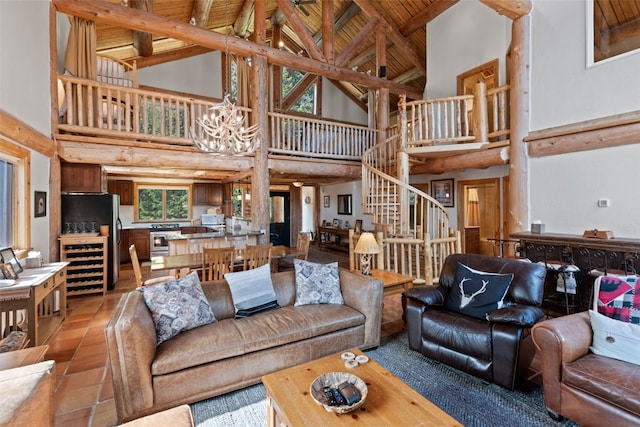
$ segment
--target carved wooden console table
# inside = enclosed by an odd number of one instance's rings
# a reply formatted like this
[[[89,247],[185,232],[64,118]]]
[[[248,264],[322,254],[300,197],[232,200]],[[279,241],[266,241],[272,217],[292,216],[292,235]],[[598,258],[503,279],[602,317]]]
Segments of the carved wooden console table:
[[[571,311],[582,311],[590,308],[594,278],[599,274],[611,273],[620,274],[637,274],[640,270],[640,239],[620,238],[604,239],[586,238],[577,235],[548,233],[537,234],[529,232],[519,232],[510,235],[510,239],[519,240],[518,252],[533,262],[543,262],[549,265],[554,261],[577,266],[579,271],[574,273],[578,287],[578,291],[572,303]],[[550,295],[556,292],[556,277],[548,277],[545,294]]]

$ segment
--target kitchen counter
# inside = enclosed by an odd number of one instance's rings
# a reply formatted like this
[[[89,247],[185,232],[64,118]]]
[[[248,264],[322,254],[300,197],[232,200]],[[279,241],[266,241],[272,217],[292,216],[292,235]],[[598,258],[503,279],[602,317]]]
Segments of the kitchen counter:
[[[165,238],[169,241],[195,239],[216,238],[235,237],[258,236],[264,234],[259,231],[240,231],[232,233],[222,232],[216,232],[200,233],[190,234],[170,235]]]

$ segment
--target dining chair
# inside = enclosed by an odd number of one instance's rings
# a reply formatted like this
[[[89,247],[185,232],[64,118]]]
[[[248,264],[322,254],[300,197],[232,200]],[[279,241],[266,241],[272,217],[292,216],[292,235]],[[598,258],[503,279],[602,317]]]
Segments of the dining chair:
[[[293,259],[297,258],[305,261],[308,259],[308,255],[311,239],[311,233],[307,232],[300,232],[298,236],[297,244],[296,248],[299,253],[299,255],[283,258],[278,260],[278,271],[285,271],[289,270],[294,269]]]
[[[203,280],[220,280],[224,278],[224,274],[228,272],[233,272],[235,257],[235,247],[228,247],[212,248],[202,247],[202,270]]]
[[[257,268],[265,264],[269,264],[271,260],[271,253],[272,243],[260,245],[247,245],[244,250],[244,271],[249,270]]]
[[[143,281],[142,277],[142,272],[137,253],[134,243],[129,247],[129,251],[135,279],[137,287],[154,285],[155,284],[176,280],[176,276],[168,275],[157,277],[149,278]]]

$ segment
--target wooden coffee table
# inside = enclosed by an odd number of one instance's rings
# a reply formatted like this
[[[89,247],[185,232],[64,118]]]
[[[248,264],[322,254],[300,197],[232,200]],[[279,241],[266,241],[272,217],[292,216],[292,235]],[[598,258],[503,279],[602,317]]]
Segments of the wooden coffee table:
[[[266,394],[268,426],[348,425],[358,426],[371,425],[436,426],[463,426],[460,423],[404,383],[373,360],[352,369],[346,368],[340,353],[263,376],[262,381],[266,389]],[[349,372],[360,377],[368,386],[368,395],[364,404],[353,412],[340,415],[328,412],[314,401],[309,392],[309,388],[314,379],[323,374],[335,371]],[[357,355],[363,354],[360,350],[348,350]]]

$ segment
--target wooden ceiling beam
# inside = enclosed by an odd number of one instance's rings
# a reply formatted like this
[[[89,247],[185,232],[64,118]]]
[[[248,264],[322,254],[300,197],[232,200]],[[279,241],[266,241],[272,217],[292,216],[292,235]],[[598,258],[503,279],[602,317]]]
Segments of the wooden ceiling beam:
[[[376,17],[379,18],[383,29],[386,35],[405,56],[426,76],[426,70],[425,59],[418,54],[412,43],[408,40],[380,13],[370,0],[355,0],[359,7],[372,18]]]
[[[484,4],[497,12],[498,14],[506,16],[513,20],[526,15],[529,14],[532,9],[532,0],[479,0]]]
[[[326,62],[326,58],[325,57],[313,40],[308,30],[302,21],[289,0],[275,0],[279,8],[286,18],[289,24],[299,37],[303,45],[311,57],[317,61]]]
[[[358,33],[349,42],[338,55],[335,60],[335,65],[339,67],[343,67],[350,61],[357,51],[367,39],[376,33],[376,29],[380,21],[378,18],[373,18],[365,24]],[[373,54],[375,57],[375,48]]]
[[[149,57],[153,56],[153,34],[149,32],[133,31],[133,46],[141,57]],[[153,13],[153,0],[131,0],[131,7],[146,12]]]
[[[350,0],[337,15],[333,28],[334,34],[338,33],[351,19],[359,13],[360,9],[358,5],[353,2],[353,0]],[[313,35],[313,39],[317,45],[322,41],[323,33],[322,28]]]
[[[213,0],[194,0],[192,10],[191,19],[194,25],[200,28],[206,29],[208,24],[211,7],[213,3]]]
[[[51,0],[54,6],[58,12],[116,26],[142,31],[151,31],[157,34],[181,40],[185,42],[217,50],[227,49],[234,54],[246,56],[258,55],[266,57],[270,62],[278,65],[292,67],[303,71],[333,79],[342,80],[372,88],[388,88],[392,93],[403,94],[412,99],[422,99],[422,92],[410,86],[401,85],[389,80],[382,79],[362,73],[339,67],[309,58],[294,55],[273,47],[261,46],[241,38],[228,36],[205,30],[168,18],[143,12],[98,0]]]
[[[322,0],[322,25],[321,27],[324,35],[322,42],[323,52],[327,62],[333,65],[335,60],[334,41],[334,23],[333,0]]]
[[[374,43],[371,46],[349,61],[346,68],[353,69],[354,67],[358,67],[367,62],[375,58],[376,52],[376,47]],[[391,41],[387,40],[386,49],[389,49],[393,44]]]
[[[245,0],[241,10],[234,23],[233,27],[236,35],[240,37],[247,38],[250,34],[250,29],[253,25],[254,15],[255,0]]]
[[[142,58],[136,60],[137,69],[158,65],[207,53],[212,51],[213,49],[195,45],[193,46],[175,49],[156,54],[150,57]]]
[[[400,33],[404,36],[408,36],[417,30],[417,29],[425,27],[427,23],[431,21],[457,3],[460,0],[435,0],[432,4],[425,8],[411,19],[404,23],[399,29]]]

